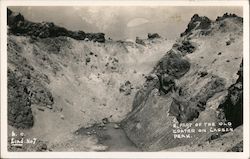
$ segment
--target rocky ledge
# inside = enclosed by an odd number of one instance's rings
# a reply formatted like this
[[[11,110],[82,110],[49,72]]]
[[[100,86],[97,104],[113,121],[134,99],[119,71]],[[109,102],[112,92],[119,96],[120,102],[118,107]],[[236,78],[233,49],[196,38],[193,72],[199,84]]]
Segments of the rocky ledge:
[[[9,27],[9,33],[16,35],[28,36],[35,37],[43,38],[56,37],[63,36],[70,37],[77,40],[86,40],[103,43],[105,42],[105,34],[103,33],[86,33],[83,31],[70,31],[62,27],[57,26],[53,23],[46,22],[38,23],[31,22],[25,19],[24,16],[19,13],[14,12],[9,9],[7,9],[7,15],[8,15],[7,19],[7,23]]]

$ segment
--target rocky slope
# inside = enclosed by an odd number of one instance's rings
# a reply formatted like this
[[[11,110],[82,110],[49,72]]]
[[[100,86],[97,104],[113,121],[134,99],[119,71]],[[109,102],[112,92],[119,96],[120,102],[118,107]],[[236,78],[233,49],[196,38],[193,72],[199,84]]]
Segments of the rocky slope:
[[[87,127],[107,120],[109,122],[120,122],[132,108],[132,102],[135,93],[145,80],[145,75],[148,74],[155,64],[165,53],[171,46],[173,42],[160,37],[155,34],[150,34],[150,38],[142,40],[145,45],[124,41],[120,41],[104,40],[105,36],[100,39],[95,33],[91,33],[93,39],[83,36],[79,37],[75,36],[77,33],[63,29],[50,23],[34,23],[27,20],[20,14],[8,10],[8,103],[8,114],[9,132],[13,131],[23,131],[27,137],[35,137],[46,143],[49,149],[68,151],[73,147],[80,151],[96,151],[104,148],[91,136],[76,136],[74,132],[83,127]],[[72,144],[84,139],[85,147],[80,147],[74,144]],[[33,150],[29,146],[25,150]],[[57,30],[55,35],[53,30]]]
[[[193,16],[186,30],[176,42],[164,39],[156,33],[148,34],[148,39],[136,38],[135,42],[119,41],[113,41],[105,38],[105,33],[86,33],[82,31],[71,31],[48,22],[38,23],[30,22],[19,13],[15,13],[8,9],[8,117],[9,131],[24,132],[26,136],[31,138],[36,137],[40,141],[35,145],[26,145],[21,149],[16,149],[10,146],[9,149],[13,151],[136,151],[142,150],[146,151],[175,150],[181,149],[192,150],[187,145],[205,145],[205,151],[207,141],[214,140],[211,143],[221,140],[231,142],[223,151],[239,149],[242,139],[242,90],[243,86],[242,63],[242,19],[233,14],[226,14],[214,21],[210,21],[207,17]],[[237,133],[240,139],[229,141],[225,133],[198,133],[191,139],[173,139],[172,128],[173,123],[217,122],[218,121],[231,121],[236,131],[230,133]],[[107,145],[111,145],[109,149]]]
[[[221,133],[208,131],[204,133],[195,132],[191,138],[174,138],[173,129],[173,124],[188,123],[192,123],[190,129],[194,128],[195,123],[215,123],[217,128],[221,127],[217,122],[232,122],[232,127],[235,128],[242,124],[242,100],[243,93],[242,78],[242,37],[243,19],[233,14],[225,14],[221,17],[218,17],[216,21],[212,21],[205,17],[201,17],[195,13],[185,31],[174,45],[158,63],[150,74],[150,78],[145,82],[143,87],[137,92],[134,99],[132,112],[122,121],[123,127],[127,135],[137,146],[146,151],[157,151],[189,144],[193,145],[205,142],[215,135],[219,137]],[[227,142],[234,142],[235,145],[242,140],[242,131],[239,131],[240,140]],[[215,149],[211,149],[207,147],[206,151],[215,151]]]

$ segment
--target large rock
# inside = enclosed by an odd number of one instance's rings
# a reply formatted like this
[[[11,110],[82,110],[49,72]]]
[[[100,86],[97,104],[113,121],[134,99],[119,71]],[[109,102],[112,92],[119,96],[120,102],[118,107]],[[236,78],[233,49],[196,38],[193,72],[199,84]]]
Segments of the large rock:
[[[179,78],[183,76],[188,71],[190,67],[190,63],[186,60],[182,58],[182,56],[176,53],[172,50],[171,50],[167,52],[165,56],[161,59],[157,65],[155,70],[154,71],[158,74],[162,74],[160,75],[167,74],[169,74],[168,75],[178,79]]]
[[[105,34],[103,33],[86,33],[86,38],[87,38],[91,41],[103,43],[105,42]]]
[[[148,33],[148,39],[151,39],[160,38],[160,35],[157,33]]]
[[[191,19],[191,20],[188,25],[187,29],[182,33],[181,32],[181,37],[185,35],[186,35],[190,34],[193,30],[203,29],[202,30],[210,29],[209,28],[211,25],[211,20],[209,18],[205,17],[206,16],[201,17],[197,14],[195,14]]]
[[[138,37],[137,36],[135,41],[137,44],[144,45],[145,45],[145,42],[141,39]]]
[[[178,141],[174,144],[168,143],[172,137],[165,134],[170,134],[172,130],[168,128],[170,128],[172,123],[171,122],[174,118],[171,116],[167,115],[169,111],[172,100],[170,93],[175,87],[174,79],[178,79],[188,72],[190,65],[188,61],[183,59],[180,55],[176,54],[172,51],[169,51],[160,61],[152,73],[157,74],[158,78],[159,79],[155,78],[151,80],[147,80],[143,88],[136,93],[133,104],[133,111],[122,121],[122,125],[127,135],[137,146],[143,150],[150,151],[155,151],[169,147],[178,145]],[[167,96],[159,96],[158,93],[163,92]]]
[[[132,91],[132,87],[133,89],[131,82],[130,81],[126,81],[125,83],[120,86],[119,91],[122,93],[124,93],[124,95],[130,95]]]
[[[187,54],[193,53],[195,50],[195,46],[191,45],[193,44],[189,42],[191,41],[185,40],[184,40],[179,43],[174,44],[173,48],[176,48],[179,52],[180,50],[180,52],[183,56]]]

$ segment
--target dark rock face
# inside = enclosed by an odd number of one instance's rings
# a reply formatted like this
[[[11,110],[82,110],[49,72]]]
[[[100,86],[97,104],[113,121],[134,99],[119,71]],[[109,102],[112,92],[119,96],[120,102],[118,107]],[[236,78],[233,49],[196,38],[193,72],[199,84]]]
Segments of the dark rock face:
[[[32,113],[31,108],[31,101],[29,97],[29,94],[27,90],[27,87],[23,85],[20,81],[22,79],[18,79],[12,71],[8,70],[8,124],[15,127],[20,128],[29,128],[33,126],[34,122]]]
[[[211,25],[211,20],[208,18],[204,16],[205,17],[201,17],[197,14],[195,14],[191,19],[191,20],[188,25],[187,29],[181,34],[181,37],[185,35],[186,35],[190,34],[192,30],[196,29],[196,30],[200,29],[204,30],[208,29]]]
[[[86,33],[86,38],[87,38],[91,41],[103,43],[105,42],[105,34],[103,33]]]
[[[177,78],[177,79],[181,77],[188,71],[190,67],[190,63],[186,60],[182,58],[182,56],[175,53],[174,52],[173,50],[170,50],[160,61],[156,67],[156,74],[162,74],[160,75],[167,74],[173,77],[173,78]]]
[[[171,49],[170,52],[163,57],[152,72],[152,74],[156,74],[157,78],[151,78],[149,81],[148,78],[146,82],[144,85],[136,94],[133,103],[133,107],[134,109],[140,106],[143,102],[144,101],[146,101],[152,90],[156,88],[161,92],[161,91],[165,94],[166,94],[170,91],[175,88],[174,78],[175,79],[182,77],[185,73],[187,73],[190,68],[190,65],[188,61],[183,59],[180,55],[175,54]]]
[[[70,31],[62,27],[57,26],[52,23],[45,22],[39,23],[35,23],[25,20],[23,16],[19,13],[20,14],[16,14],[9,9],[7,11],[8,16],[7,21],[8,26],[10,27],[9,29],[10,33],[17,35],[29,36],[43,38],[56,37],[63,36],[70,37],[77,40],[83,40],[87,38],[91,41],[103,43],[105,42],[105,34],[103,33],[86,33],[82,31],[75,31],[77,32]]]
[[[160,35],[157,33],[148,33],[148,39],[151,39],[160,38]]]
[[[24,17],[19,13],[14,13],[9,9],[7,9],[7,16],[8,16],[7,20],[7,24],[8,26],[19,25],[17,23],[25,22],[24,21]]]
[[[30,101],[31,99],[31,104],[39,104],[43,106],[52,105],[54,104],[53,97],[51,93],[46,87],[45,85],[47,85],[50,81],[46,75],[37,71],[28,63],[26,58],[20,55],[20,52],[22,52],[21,48],[16,43],[11,40],[8,40],[8,63],[16,67],[13,71],[13,73],[17,76],[18,82],[19,82],[27,88],[26,90],[29,95]]]
[[[28,63],[26,58],[20,55],[23,51],[21,47],[15,42],[10,39],[8,39],[7,47],[8,51],[8,124],[18,128],[29,128],[33,126],[33,116],[32,114],[31,105],[34,104],[46,107],[50,107],[54,104],[54,100],[52,94],[46,86],[50,81],[46,75],[38,71]]]
[[[237,74],[239,75],[239,77],[236,82],[236,83],[231,86],[228,91],[229,91],[226,101],[220,105],[220,107],[223,111],[227,120],[233,123],[233,128],[235,128],[243,124],[243,61],[240,66],[240,69]]]

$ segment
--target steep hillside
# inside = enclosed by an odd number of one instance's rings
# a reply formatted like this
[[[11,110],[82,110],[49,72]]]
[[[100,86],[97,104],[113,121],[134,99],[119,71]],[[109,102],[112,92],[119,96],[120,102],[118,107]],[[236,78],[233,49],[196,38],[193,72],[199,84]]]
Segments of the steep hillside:
[[[190,138],[174,138],[173,129],[174,124],[189,123],[193,124],[185,129],[190,129],[194,128],[195,123],[215,123],[217,128],[222,127],[218,122],[233,122],[231,127],[235,128],[242,124],[242,71],[239,71],[242,64],[242,24],[243,19],[233,14],[226,14],[222,17],[218,17],[216,21],[212,21],[205,17],[201,17],[195,14],[192,18],[185,31],[173,46],[159,62],[151,73],[151,78],[146,81],[141,89],[136,93],[133,105],[133,111],[122,121],[125,132],[128,136],[137,146],[146,151],[156,151],[189,144],[193,145],[204,142],[214,136],[220,137],[221,133],[208,131],[204,133],[195,132]],[[242,141],[242,131],[240,135]],[[201,126],[200,128],[206,128]]]

